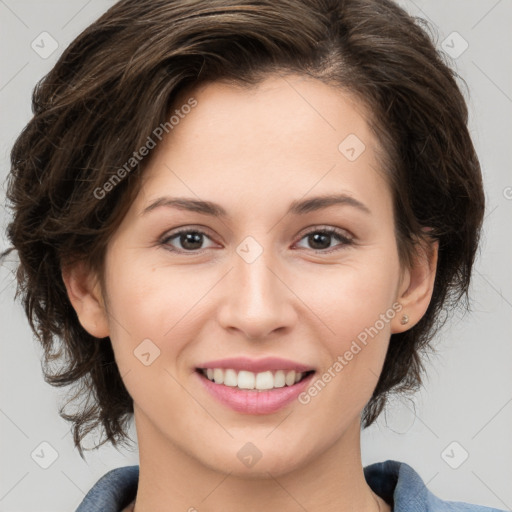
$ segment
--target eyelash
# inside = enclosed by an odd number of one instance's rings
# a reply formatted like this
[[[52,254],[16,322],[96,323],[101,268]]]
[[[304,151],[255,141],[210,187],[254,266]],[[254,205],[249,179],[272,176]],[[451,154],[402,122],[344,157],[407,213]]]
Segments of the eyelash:
[[[326,249],[311,249],[314,251],[326,254],[332,253],[355,244],[354,240],[345,236],[341,230],[331,227],[319,228],[317,227],[303,234],[299,241],[300,241],[310,235],[319,233],[337,238],[342,244],[336,248]],[[208,250],[209,249],[197,250],[181,250],[169,247],[169,241],[176,238],[183,234],[192,233],[207,236],[205,237],[210,238],[207,233],[199,229],[183,228],[161,239],[160,244],[170,251],[181,254],[199,255]]]

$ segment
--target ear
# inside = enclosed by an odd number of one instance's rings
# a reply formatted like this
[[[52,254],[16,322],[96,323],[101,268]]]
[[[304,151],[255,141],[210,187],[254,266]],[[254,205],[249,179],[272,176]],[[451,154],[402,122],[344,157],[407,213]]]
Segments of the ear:
[[[397,300],[402,306],[400,312],[395,316],[391,322],[391,333],[393,334],[405,331],[409,329],[419,322],[425,313],[430,303],[433,291],[437,265],[438,256],[439,240],[427,239],[426,241],[422,241],[417,244],[411,267],[404,269],[397,295]],[[403,324],[404,315],[407,315],[408,321]]]
[[[76,312],[81,325],[91,335],[98,338],[103,338],[109,336],[108,318],[106,312],[103,296],[100,284],[96,274],[86,267],[85,263],[81,261],[71,265],[63,266],[61,274],[66,288],[69,299]]]

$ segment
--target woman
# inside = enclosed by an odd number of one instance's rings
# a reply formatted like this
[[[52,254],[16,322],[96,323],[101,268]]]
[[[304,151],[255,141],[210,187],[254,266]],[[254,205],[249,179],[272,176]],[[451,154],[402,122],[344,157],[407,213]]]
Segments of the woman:
[[[34,92],[34,116],[14,145],[8,196],[15,214],[7,232],[20,257],[19,283],[28,317],[45,350],[48,381],[55,385],[81,384],[80,398],[89,394],[94,400],[65,418],[73,422],[75,444],[82,456],[82,438],[99,426],[112,444],[127,441],[126,427],[134,415],[141,464],[110,471],[91,490],[76,511],[250,510],[366,511],[493,510],[485,507],[444,501],[431,494],[412,467],[394,460],[361,467],[360,431],[377,420],[389,393],[418,390],[423,369],[420,356],[439,326],[442,311],[466,296],[485,207],[480,168],[467,127],[467,108],[450,69],[443,63],[425,32],[392,1],[232,0],[121,0],[74,41]],[[66,355],[56,373],[49,368],[60,344]]]

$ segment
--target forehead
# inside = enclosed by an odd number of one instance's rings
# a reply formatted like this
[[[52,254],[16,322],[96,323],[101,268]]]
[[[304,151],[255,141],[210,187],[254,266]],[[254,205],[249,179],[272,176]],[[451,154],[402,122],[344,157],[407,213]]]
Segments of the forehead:
[[[213,190],[219,200],[229,198],[244,201],[272,202],[278,197],[290,196],[290,202],[307,194],[348,191],[366,196],[381,195],[386,189],[377,156],[380,146],[369,126],[365,105],[347,92],[314,79],[297,75],[270,76],[255,86],[245,87],[224,82],[213,82],[183,91],[177,96],[172,109],[176,123],[155,149],[146,173],[143,186],[145,199],[165,190],[178,194],[210,198]],[[193,108],[184,108],[192,102],[196,103]]]
[[[208,127],[216,129],[228,128],[227,123],[233,124],[239,122],[236,133],[240,137],[248,133],[253,137],[257,135],[260,143],[265,137],[273,141],[276,134],[283,138],[291,133],[304,134],[313,140],[313,130],[320,135],[342,131],[346,128],[350,128],[368,140],[371,136],[366,123],[371,113],[363,101],[353,93],[344,88],[327,84],[311,77],[294,74],[270,74],[256,84],[249,85],[227,82],[222,80],[199,85],[181,92],[174,100],[172,112],[178,111],[185,106],[192,96],[199,104],[190,115],[186,115],[188,125],[194,123],[195,129],[200,123],[205,131]],[[176,140],[183,134],[189,134],[177,125],[167,139]],[[240,131],[240,121],[245,126],[246,130]],[[179,124],[185,124],[183,118]],[[343,134],[338,132],[335,138]]]

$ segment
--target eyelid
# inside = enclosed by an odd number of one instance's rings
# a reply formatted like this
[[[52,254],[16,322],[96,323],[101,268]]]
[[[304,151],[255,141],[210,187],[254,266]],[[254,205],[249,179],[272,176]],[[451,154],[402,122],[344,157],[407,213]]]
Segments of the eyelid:
[[[300,233],[293,245],[294,245],[310,234],[315,233],[326,233],[331,236],[338,237],[341,243],[333,248],[327,249],[309,249],[309,250],[325,254],[334,252],[350,245],[355,245],[355,236],[345,229],[329,225],[314,225],[307,228]],[[184,225],[173,229],[164,233],[159,239],[159,244],[163,246],[167,246],[170,239],[174,239],[183,233],[195,232],[206,237],[216,243],[210,232],[209,228],[204,226],[188,225]],[[173,252],[180,254],[197,255],[201,254],[212,247],[208,248],[188,251],[179,249],[167,249]]]
[[[355,240],[355,236],[348,230],[330,225],[315,225],[309,228],[308,228],[299,235],[299,240],[310,233],[321,232],[326,231],[335,234],[348,240]]]
[[[209,228],[199,225],[185,225],[183,226],[177,227],[167,231],[161,236],[159,237],[158,242],[162,245],[167,245],[166,242],[167,241],[178,236],[183,233],[195,232],[205,236],[211,240],[211,241],[216,243],[213,236],[211,234]],[[198,254],[205,249],[201,249],[196,251],[186,251],[176,250],[176,252],[185,252],[191,254]]]
[[[338,238],[340,243],[331,248],[325,249],[308,249],[311,251],[325,255],[332,254],[352,246],[356,245],[355,237],[348,231],[344,229],[328,225],[317,225],[310,228],[306,231],[300,234],[296,243],[300,242],[304,238],[313,233],[322,233],[327,234],[332,237]]]

